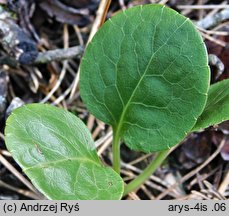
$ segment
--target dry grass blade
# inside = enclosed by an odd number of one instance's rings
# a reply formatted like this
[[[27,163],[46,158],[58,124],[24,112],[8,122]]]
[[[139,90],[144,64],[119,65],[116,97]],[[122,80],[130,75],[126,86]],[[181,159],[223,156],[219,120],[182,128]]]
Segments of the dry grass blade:
[[[66,59],[63,63],[63,67],[59,76],[59,78],[56,83],[52,89],[45,98],[40,101],[40,103],[44,103],[48,101],[50,99],[60,86],[62,82],[63,81],[66,74],[68,63],[68,62]],[[63,36],[64,40],[64,49],[70,48],[69,47],[69,35],[67,25],[66,23],[64,26]]]
[[[106,141],[111,138],[109,137],[112,137],[113,133],[112,131],[108,131],[110,132],[106,133],[106,135],[105,135],[96,141],[95,144],[96,148],[97,148],[101,145]]]
[[[164,5],[165,4],[170,0],[162,0],[158,3]]]
[[[222,182],[220,186],[219,187],[218,192],[222,194],[223,196],[229,186],[229,171],[227,171],[227,173]]]
[[[128,194],[128,196],[127,201],[128,199],[135,200],[142,200],[135,194],[137,193],[132,192]]]
[[[39,195],[37,191],[31,183],[18,171],[0,154],[0,161],[11,173],[15,175],[15,177],[17,177],[23,184],[27,186],[30,190]]]
[[[23,190],[19,189],[16,189],[16,188],[5,183],[1,181],[0,182],[0,186],[3,186],[15,191],[22,194],[26,196],[28,196],[35,199],[39,199],[43,198],[41,196],[30,182],[19,172],[7,161],[3,155],[4,154],[9,157],[11,155],[8,151],[4,150],[0,150],[0,163],[1,163],[13,174],[25,185],[32,191],[34,192],[27,192]],[[4,140],[4,136],[1,132],[0,134],[0,138],[1,136],[2,140]]]
[[[101,155],[111,144],[113,140],[113,137],[109,137],[111,138],[107,139],[106,143],[105,141],[104,143],[98,150],[97,152],[100,157]]]
[[[214,9],[229,9],[229,5],[178,5],[177,8],[180,9],[188,9],[197,10],[201,10],[205,9],[203,10]]]
[[[39,102],[41,103],[45,103],[50,99],[60,86],[66,74],[67,67],[68,63],[66,59],[63,63],[63,67],[60,74],[59,78],[55,85],[45,98],[44,98]]]
[[[149,153],[149,154],[144,155],[134,160],[129,163],[130,165],[134,165],[150,157],[151,156],[153,156],[153,153]]]
[[[122,162],[121,161],[121,166],[126,169],[130,170],[139,174],[142,173],[142,170],[136,167],[126,163]],[[168,184],[160,178],[154,175],[151,175],[150,177],[150,181],[151,180],[160,184],[166,187],[171,186]]]
[[[227,43],[218,39],[215,38],[209,35],[202,32],[201,34],[202,36],[210,41],[214,42],[214,43],[219,45],[223,47],[226,47],[227,45]]]
[[[3,136],[5,135],[0,132],[0,137],[4,142],[5,137]]]
[[[221,200],[226,200],[226,199],[223,195],[219,193],[213,185],[208,182],[208,181],[205,180],[203,181],[205,185],[208,189],[207,191],[206,189],[207,193],[208,193],[212,195],[213,195],[214,198]],[[204,191],[203,189],[202,191]]]
[[[18,188],[12,186],[0,180],[0,187],[2,187],[8,189],[12,191],[14,191],[26,197],[34,199],[41,199],[41,196],[39,196],[34,193],[30,191],[25,190]]]
[[[204,194],[198,191],[193,191],[195,190],[191,191],[191,193],[195,195],[201,199],[208,200],[210,200],[210,198]]]
[[[109,7],[111,3],[111,0],[101,0],[99,7],[97,11],[96,18],[94,22],[88,39],[87,44],[90,42],[93,37],[105,20],[106,15]],[[75,77],[73,87],[70,94],[69,99],[69,101],[72,101],[73,98],[78,86],[80,74],[80,70],[79,68]]]
[[[229,34],[229,32],[225,31],[221,31],[207,30],[197,26],[198,29],[203,32],[210,35],[215,35],[228,36]]]

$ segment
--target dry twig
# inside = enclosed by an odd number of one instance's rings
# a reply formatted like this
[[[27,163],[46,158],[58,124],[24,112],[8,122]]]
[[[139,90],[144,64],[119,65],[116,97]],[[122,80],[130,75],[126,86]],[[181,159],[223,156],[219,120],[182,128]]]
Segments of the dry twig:
[[[225,9],[211,16],[207,16],[203,19],[197,22],[196,23],[197,26],[204,29],[208,29],[213,27],[219,24],[220,23],[221,23],[228,20],[229,18],[229,6],[227,6],[227,9]]]

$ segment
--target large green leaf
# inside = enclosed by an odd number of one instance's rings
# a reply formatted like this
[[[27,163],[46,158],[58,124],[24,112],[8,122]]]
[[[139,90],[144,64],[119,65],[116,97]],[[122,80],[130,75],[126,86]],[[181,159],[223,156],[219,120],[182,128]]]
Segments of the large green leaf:
[[[88,130],[81,120],[72,114],[64,110],[49,105],[35,104],[27,105],[15,110],[8,119],[5,131],[6,138],[5,139],[7,147],[16,161],[20,165],[36,187],[45,195],[50,199],[72,200],[77,199],[87,200],[88,199],[120,199],[123,192],[123,182],[120,176],[114,172],[111,168],[105,167],[100,161],[97,155],[94,143]]]
[[[193,131],[197,131],[201,129],[209,127],[209,126],[218,124],[224,121],[229,120],[229,79],[225,79],[225,80],[218,82],[215,84],[211,85],[209,90],[207,102],[206,106],[202,114],[201,114],[192,130]]]
[[[206,49],[200,36],[191,21],[169,8],[159,5],[147,5],[143,6],[137,6],[118,14],[105,23],[95,36],[86,51],[81,64],[80,91],[82,98],[90,112],[99,119],[113,126],[115,135],[123,139],[131,149],[147,152],[166,149],[180,142],[192,128],[197,118],[203,111],[206,101],[207,93],[209,86],[209,72]]]

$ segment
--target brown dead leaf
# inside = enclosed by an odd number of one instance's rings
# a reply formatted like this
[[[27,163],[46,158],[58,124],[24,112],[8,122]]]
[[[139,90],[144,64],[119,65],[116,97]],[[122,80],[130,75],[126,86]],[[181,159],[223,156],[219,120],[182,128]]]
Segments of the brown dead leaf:
[[[54,18],[58,21],[64,23],[75,25],[83,26],[87,25],[90,21],[90,11],[88,7],[87,9],[86,5],[95,1],[82,1],[84,7],[85,4],[85,8],[80,7],[76,7],[76,6],[80,6],[81,1],[77,1],[79,3],[76,3],[76,1],[73,1],[71,3],[67,1],[51,0],[41,0],[39,4],[40,8],[46,12],[49,16]],[[65,3],[63,2],[67,3],[69,4],[63,4]]]
[[[85,7],[89,8],[97,6],[100,1],[101,0],[79,0],[75,1],[69,0],[62,0],[63,3],[69,6],[76,8],[87,8]]]
[[[182,144],[180,148],[179,148],[175,151],[177,159],[182,166],[182,168],[189,169],[190,169],[201,163],[206,160],[209,156],[211,151],[211,142],[209,136],[207,132],[202,132],[204,133],[196,133],[191,134],[189,138]]]

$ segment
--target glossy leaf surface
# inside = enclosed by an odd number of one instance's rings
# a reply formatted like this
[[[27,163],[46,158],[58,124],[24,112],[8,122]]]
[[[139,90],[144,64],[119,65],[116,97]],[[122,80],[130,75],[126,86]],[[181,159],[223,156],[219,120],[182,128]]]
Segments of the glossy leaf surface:
[[[95,145],[89,131],[81,120],[69,112],[49,105],[37,104],[30,104],[15,110],[8,119],[5,131],[6,138],[5,139],[7,147],[14,158],[31,180],[35,187],[50,199],[72,200],[111,199],[120,199],[123,192],[123,182],[120,176],[114,172],[111,168],[105,167],[101,162],[96,152]]]
[[[229,119],[229,79],[224,79],[226,80],[220,81],[210,86],[210,90],[209,88],[207,103],[203,113],[201,115],[198,119],[195,126],[194,125],[193,131],[196,131],[205,128],[209,127],[209,126],[218,124]]]
[[[86,51],[81,64],[80,91],[82,98],[90,112],[98,118],[113,127],[115,135],[121,138],[132,149],[147,152],[164,150],[180,142],[192,128],[197,118],[202,112],[206,102],[206,97],[209,85],[209,72],[206,49],[200,36],[191,21],[169,8],[159,5],[145,5],[131,8],[113,17],[105,23],[95,36]]]

